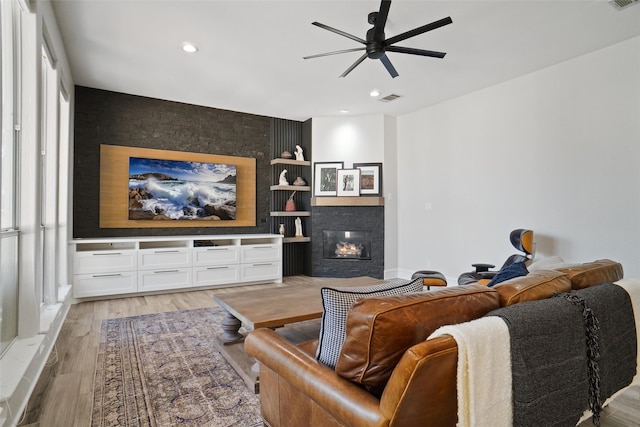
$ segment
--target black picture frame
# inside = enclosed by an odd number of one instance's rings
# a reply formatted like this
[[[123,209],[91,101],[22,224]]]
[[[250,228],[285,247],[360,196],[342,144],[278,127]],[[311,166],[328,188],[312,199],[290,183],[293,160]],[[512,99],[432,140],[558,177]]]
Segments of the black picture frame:
[[[337,170],[344,168],[344,163],[339,161],[334,161],[330,162],[314,162],[314,197],[335,197],[337,194]]]
[[[383,192],[383,186],[382,171],[383,163],[354,163],[353,167],[361,170],[360,179],[360,195],[365,196],[382,196]]]

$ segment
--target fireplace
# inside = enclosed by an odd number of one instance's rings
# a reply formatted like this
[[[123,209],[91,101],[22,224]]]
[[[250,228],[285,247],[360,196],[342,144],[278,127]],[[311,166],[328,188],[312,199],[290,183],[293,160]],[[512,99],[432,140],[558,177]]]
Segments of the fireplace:
[[[311,275],[315,277],[329,277],[342,278],[368,276],[382,279],[384,275],[384,206],[312,206],[311,239],[312,252],[311,257]]]
[[[371,259],[371,231],[343,231],[323,230],[323,253],[325,259],[346,259],[367,260]]]

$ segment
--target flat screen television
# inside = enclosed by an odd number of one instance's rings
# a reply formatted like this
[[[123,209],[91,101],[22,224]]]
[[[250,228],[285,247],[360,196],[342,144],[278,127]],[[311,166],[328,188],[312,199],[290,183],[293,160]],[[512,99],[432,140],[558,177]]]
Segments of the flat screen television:
[[[129,166],[128,183],[129,199],[128,216],[129,220],[201,221],[203,220],[232,221],[236,220],[236,208],[237,202],[236,181],[237,169],[236,165],[228,164],[146,158],[138,157],[129,157]]]

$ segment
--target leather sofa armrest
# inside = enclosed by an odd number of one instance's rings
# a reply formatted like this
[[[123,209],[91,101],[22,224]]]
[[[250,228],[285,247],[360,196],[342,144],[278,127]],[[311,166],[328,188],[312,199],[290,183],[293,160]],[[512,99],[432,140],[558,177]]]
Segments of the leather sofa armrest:
[[[246,337],[244,347],[247,352],[318,404],[340,422],[345,425],[360,426],[380,426],[387,425],[388,421],[384,419],[379,408],[379,399],[353,383],[337,375],[335,371],[319,363],[312,357],[270,329],[262,328],[253,331]]]

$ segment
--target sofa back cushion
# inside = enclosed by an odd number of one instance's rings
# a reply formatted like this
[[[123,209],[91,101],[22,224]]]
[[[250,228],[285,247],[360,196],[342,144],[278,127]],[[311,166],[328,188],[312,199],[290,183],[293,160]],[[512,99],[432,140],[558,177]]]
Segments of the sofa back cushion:
[[[347,316],[346,327],[346,337],[336,367],[338,375],[362,385],[373,394],[380,396],[391,374],[407,349],[424,340],[440,326],[465,322],[478,318],[500,306],[499,294],[494,290],[480,285],[465,285],[467,286],[452,287],[424,293],[362,299],[353,304]]]
[[[321,321],[319,339],[316,355],[317,360],[329,367],[334,368],[338,359],[345,336],[345,325],[347,314],[352,304],[359,299],[380,296],[396,295],[422,291],[424,287],[422,277],[410,281],[399,279],[392,279],[379,284],[367,286],[338,288],[324,287],[320,290],[323,307],[323,313]]]
[[[567,274],[558,271],[548,270],[538,270],[530,272],[527,276],[519,277],[505,281],[495,286],[494,289],[499,293],[501,306],[505,307],[514,304],[525,301],[537,300],[549,298],[555,293],[562,293],[571,291],[571,283]]]
[[[607,259],[604,259],[565,268],[561,268],[557,270],[567,274],[570,280],[573,289],[581,289],[607,282],[614,282],[623,279],[623,268],[620,263]]]

